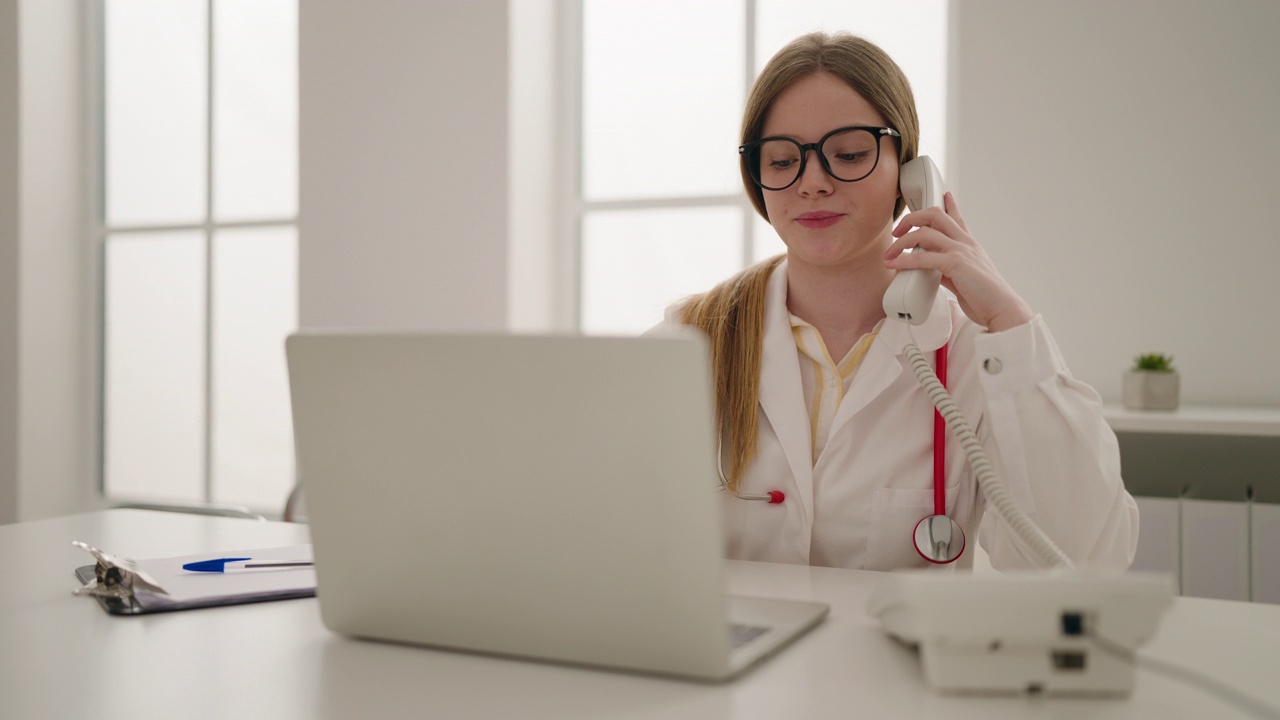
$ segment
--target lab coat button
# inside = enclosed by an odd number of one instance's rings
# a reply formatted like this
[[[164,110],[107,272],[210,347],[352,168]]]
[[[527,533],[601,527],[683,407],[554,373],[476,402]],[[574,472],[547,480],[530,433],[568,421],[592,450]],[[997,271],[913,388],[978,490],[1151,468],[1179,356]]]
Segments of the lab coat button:
[[[1002,362],[997,358],[986,358],[983,363],[983,368],[990,374],[998,374],[1002,369]]]

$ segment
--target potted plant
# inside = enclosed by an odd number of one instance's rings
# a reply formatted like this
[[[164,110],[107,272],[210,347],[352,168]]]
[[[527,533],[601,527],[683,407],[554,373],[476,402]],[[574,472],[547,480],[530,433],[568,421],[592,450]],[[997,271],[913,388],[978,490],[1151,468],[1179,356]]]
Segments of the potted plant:
[[[1133,368],[1124,377],[1124,406],[1129,409],[1142,410],[1175,410],[1179,405],[1179,375],[1172,365],[1173,358],[1160,353],[1150,353],[1137,356]]]

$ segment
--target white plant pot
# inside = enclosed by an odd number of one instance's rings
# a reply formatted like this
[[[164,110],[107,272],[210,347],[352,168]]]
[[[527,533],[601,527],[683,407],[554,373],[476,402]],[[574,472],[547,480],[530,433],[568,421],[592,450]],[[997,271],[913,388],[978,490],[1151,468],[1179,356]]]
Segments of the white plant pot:
[[[1180,386],[1179,375],[1176,371],[1157,371],[1133,370],[1125,374],[1124,381],[1124,406],[1129,409],[1142,410],[1173,410],[1178,407]]]

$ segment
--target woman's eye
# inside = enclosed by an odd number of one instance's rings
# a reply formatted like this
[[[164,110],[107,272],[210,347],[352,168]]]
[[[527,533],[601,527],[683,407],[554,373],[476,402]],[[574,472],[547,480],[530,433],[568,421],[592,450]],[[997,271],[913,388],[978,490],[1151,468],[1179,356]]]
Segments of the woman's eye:
[[[870,153],[864,152],[857,152],[853,153],[839,153],[834,157],[838,160],[845,163],[856,163],[864,161],[870,156]]]
[[[774,160],[770,162],[770,167],[781,169],[786,169],[792,166],[796,161],[792,159],[786,159],[784,160]]]

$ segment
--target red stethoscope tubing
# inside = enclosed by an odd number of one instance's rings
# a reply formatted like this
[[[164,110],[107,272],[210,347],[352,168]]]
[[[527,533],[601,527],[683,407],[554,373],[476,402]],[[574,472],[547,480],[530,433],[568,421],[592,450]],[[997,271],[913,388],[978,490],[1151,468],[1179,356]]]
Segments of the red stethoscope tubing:
[[[935,409],[934,426],[934,515],[946,515],[945,478],[945,456],[946,422],[939,410]],[[947,381],[947,369],[948,347],[945,343],[936,353],[935,374],[945,389]]]
[[[946,514],[945,479],[945,438],[946,423],[940,412],[935,409],[934,434],[934,514],[924,518],[917,524],[913,532],[913,542],[920,557],[933,564],[944,565],[955,561],[963,554],[966,543],[964,531],[957,522]],[[935,374],[945,389],[947,371],[947,346],[943,345],[937,352],[935,360]],[[957,538],[959,549],[953,553]],[[922,541],[929,550],[922,549]]]

